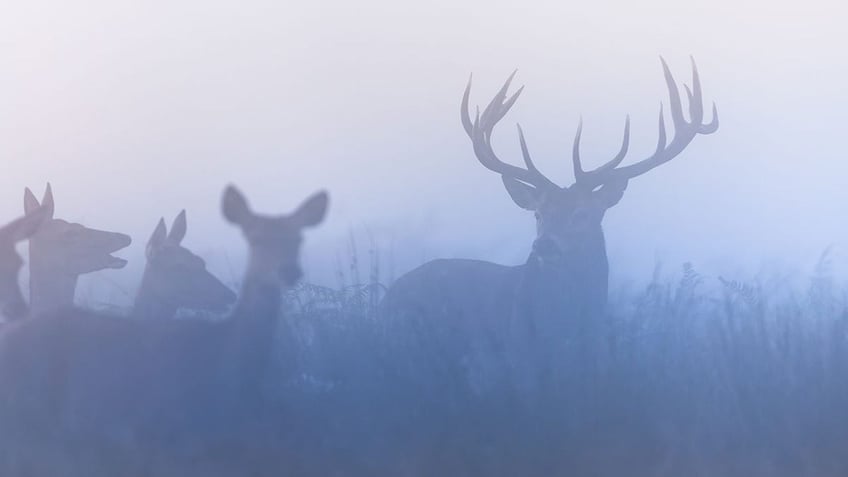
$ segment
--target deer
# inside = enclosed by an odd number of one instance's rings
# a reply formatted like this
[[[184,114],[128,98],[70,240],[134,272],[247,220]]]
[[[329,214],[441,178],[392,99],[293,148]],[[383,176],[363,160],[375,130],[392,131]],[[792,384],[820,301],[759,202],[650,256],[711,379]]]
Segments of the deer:
[[[81,275],[108,269],[120,269],[126,266],[127,261],[111,255],[131,245],[131,238],[124,234],[93,229],[54,217],[55,204],[51,185],[47,184],[46,190],[40,203],[29,188],[24,189],[24,208],[25,214],[44,206],[48,217],[37,233],[29,238],[30,297],[30,305],[35,314],[74,305],[76,286]]]
[[[87,455],[94,462],[118,462],[101,475],[222,475],[200,467],[203,458],[213,459],[225,448],[228,458],[237,453],[233,446],[248,453],[263,446],[250,433],[253,425],[261,426],[267,409],[268,387],[283,293],[302,277],[299,255],[304,230],[322,223],[328,207],[328,195],[323,190],[311,196],[289,215],[266,215],[253,212],[242,192],[230,185],[224,191],[221,208],[224,218],[240,230],[250,251],[238,301],[225,319],[132,320],[78,308],[58,310],[34,319],[13,321],[0,328],[0,443],[0,465],[3,475],[70,476],[67,463],[72,460],[80,475],[100,475],[85,466]],[[264,469],[261,462],[238,461],[242,466],[224,475],[277,475],[278,469]],[[153,470],[167,462],[168,472]]]
[[[169,232],[163,217],[159,220],[145,248],[146,264],[130,317],[141,319],[169,319],[174,317],[179,309],[186,309],[212,313],[223,313],[236,299],[235,293],[207,270],[204,260],[181,245],[187,231],[186,211],[182,210],[173,221]]]
[[[482,167],[499,174],[510,199],[520,208],[535,213],[536,235],[526,262],[517,266],[507,266],[479,260],[461,259],[440,259],[429,262],[400,277],[389,289],[381,305],[382,313],[399,326],[413,325],[443,339],[457,340],[457,336],[470,337],[461,347],[455,359],[467,362],[467,380],[479,380],[478,386],[490,387],[496,355],[510,361],[518,354],[532,355],[551,348],[543,343],[560,343],[596,332],[606,309],[609,267],[602,221],[607,210],[619,203],[630,181],[674,159],[699,135],[713,134],[718,128],[717,108],[713,102],[711,122],[704,122],[703,94],[697,66],[692,58],[692,85],[684,87],[688,100],[689,120],[685,116],[678,85],[664,59],[660,58],[669,97],[669,108],[674,130],[672,138],[668,141],[662,102],[658,122],[659,133],[656,149],[650,156],[628,165],[622,165],[630,145],[630,116],[626,117],[622,143],[616,155],[598,168],[585,171],[581,154],[582,118],[573,140],[572,163],[575,182],[562,188],[537,168],[530,154],[522,127],[516,126],[524,167],[517,166],[500,159],[492,145],[493,130],[514,105],[524,88],[507,95],[516,72],[512,73],[485,109],[472,117],[469,109],[471,78],[466,86],[461,103],[461,124]]]
[[[10,321],[18,320],[25,317],[29,314],[29,307],[18,284],[18,274],[24,263],[16,249],[16,244],[28,239],[37,232],[39,228],[48,217],[48,210],[44,208],[38,208],[0,228],[0,312],[5,320]]]

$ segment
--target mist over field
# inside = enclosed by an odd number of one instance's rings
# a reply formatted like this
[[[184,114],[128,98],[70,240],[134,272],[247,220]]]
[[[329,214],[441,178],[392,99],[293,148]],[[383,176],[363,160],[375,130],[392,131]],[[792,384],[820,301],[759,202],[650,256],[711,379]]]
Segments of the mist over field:
[[[657,104],[666,99],[658,55],[664,55],[679,81],[689,81],[688,55],[695,56],[702,74],[706,101],[717,102],[722,126],[714,136],[697,138],[679,159],[632,182],[623,201],[604,220],[614,281],[647,278],[658,260],[675,267],[687,260],[705,267],[713,274],[754,274],[764,262],[807,271],[823,248],[831,244],[840,258],[848,240],[842,220],[847,199],[841,118],[848,104],[843,91],[846,68],[840,45],[845,41],[837,2],[709,2],[696,5],[652,0],[645,2],[535,2],[526,6],[508,2],[133,2],[30,2],[6,5],[0,24],[0,148],[5,166],[0,182],[0,211],[9,218],[20,210],[24,185],[39,193],[48,180],[55,187],[58,216],[130,234],[136,243],[124,254],[131,266],[83,282],[111,295],[107,279],[130,291],[137,285],[144,244],[158,218],[188,209],[189,242],[219,275],[238,275],[242,251],[236,234],[220,220],[217,205],[222,186],[231,182],[252,190],[256,208],[274,211],[321,187],[331,190],[334,206],[327,225],[306,244],[309,279],[332,285],[337,254],[345,256],[349,231],[391,253],[395,276],[435,257],[474,257],[512,265],[525,261],[533,235],[532,215],[513,206],[496,175],[479,166],[459,122],[459,101],[469,74],[474,73],[472,103],[485,105],[512,69],[518,68],[516,85],[527,89],[495,134],[494,143],[503,159],[521,163],[513,123],[521,122],[538,167],[563,184],[570,184],[570,146],[579,116],[585,118],[584,153],[588,165],[598,165],[617,151],[624,115],[630,113],[633,121],[632,161],[648,154],[655,145]]]
[[[845,7],[836,1],[586,2],[429,1],[82,1],[34,0],[3,5],[0,17],[0,225],[24,214],[25,186],[28,215],[0,233],[0,473],[50,477],[137,475],[598,475],[844,476],[848,471],[848,385],[848,198],[844,116],[848,110]],[[630,116],[630,148],[622,167],[649,157],[656,148],[661,103],[669,136],[690,126],[693,138],[679,155],[635,178],[609,171],[574,177],[571,143],[582,118],[582,166],[594,170],[619,151],[625,117]],[[538,170],[486,170],[488,103],[517,68],[510,92],[525,89],[490,137],[498,158],[524,168],[516,123],[520,124]],[[50,182],[56,217],[113,233],[73,237],[37,203]],[[686,126],[677,130],[660,56],[680,87]],[[698,65],[706,114],[700,119],[682,85],[693,85],[690,55]],[[471,120],[478,105],[482,118],[465,132],[459,106],[471,75]],[[26,265],[14,287],[14,245]],[[711,104],[716,104],[720,125],[713,132]],[[77,310],[66,311],[75,285]]]

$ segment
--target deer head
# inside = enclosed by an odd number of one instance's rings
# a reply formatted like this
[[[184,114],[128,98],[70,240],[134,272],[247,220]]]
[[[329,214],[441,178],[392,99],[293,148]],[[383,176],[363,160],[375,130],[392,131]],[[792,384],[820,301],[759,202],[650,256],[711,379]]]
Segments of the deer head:
[[[268,216],[253,213],[244,197],[234,186],[229,186],[225,191],[222,203],[222,211],[225,218],[230,222],[240,227],[249,247],[248,267],[244,282],[251,281],[277,287],[291,287],[302,277],[302,270],[298,258],[302,238],[301,229],[316,226],[322,222],[328,206],[328,196],[326,192],[319,192],[310,197],[291,214],[279,216]]]
[[[236,294],[208,271],[204,260],[181,245],[187,231],[186,213],[183,209],[176,218],[168,232],[164,219],[160,219],[146,247],[146,266],[133,313],[146,318],[170,318],[181,308],[220,313],[236,301]]]
[[[30,240],[30,248],[42,259],[51,263],[55,272],[76,275],[89,273],[105,269],[120,269],[126,265],[127,261],[110,255],[128,246],[132,243],[130,237],[124,234],[91,229],[80,224],[54,218],[54,197],[49,183],[40,204],[29,188],[25,189],[25,212],[28,213],[42,205],[47,211],[48,217],[39,230]]]
[[[18,275],[23,263],[23,261],[15,249],[16,244],[31,237],[39,228],[48,216],[48,211],[44,208],[38,208],[33,210],[28,214],[0,228],[0,307],[4,316],[8,319],[17,319],[27,315],[28,307],[21,292],[18,280]]]
[[[73,304],[74,291],[77,279],[80,275],[106,269],[120,269],[126,265],[126,261],[111,254],[130,245],[131,239],[127,235],[88,228],[80,224],[54,218],[54,201],[51,187],[49,183],[40,204],[29,188],[25,189],[24,208],[27,214],[39,208],[44,208],[48,216],[38,231],[30,239],[31,301],[33,306],[40,309]]]
[[[535,212],[537,227],[537,234],[530,261],[542,266],[572,266],[600,253],[600,263],[585,263],[586,267],[606,266],[605,248],[601,224],[605,211],[619,202],[630,180],[669,161],[681,153],[696,135],[714,133],[718,127],[717,111],[713,103],[712,121],[705,124],[700,80],[694,61],[692,87],[685,86],[688,99],[689,119],[685,118],[678,87],[665,61],[661,58],[665,79],[669,94],[669,106],[675,134],[668,143],[662,104],[660,104],[658,143],[654,154],[630,165],[621,166],[628,151],[630,134],[630,121],[628,116],[625,123],[623,140],[619,152],[609,161],[596,169],[588,171],[583,169],[580,151],[582,120],[575,135],[572,158],[575,181],[571,186],[560,187],[537,169],[531,158],[522,129],[518,125],[518,137],[525,167],[514,166],[499,159],[492,148],[491,139],[493,129],[515,103],[523,87],[507,98],[507,92],[515,73],[511,75],[486,108],[472,120],[469,112],[470,80],[463,96],[461,116],[463,126],[472,143],[476,157],[484,167],[500,174],[509,195],[519,207]]]

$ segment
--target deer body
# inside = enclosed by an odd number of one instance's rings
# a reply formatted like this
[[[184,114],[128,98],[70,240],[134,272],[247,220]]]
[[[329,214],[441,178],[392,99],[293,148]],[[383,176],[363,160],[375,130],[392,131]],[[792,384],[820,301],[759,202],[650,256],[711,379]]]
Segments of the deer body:
[[[710,134],[718,128],[716,109],[713,105],[713,121],[705,125],[699,76],[693,61],[693,83],[686,90],[689,101],[689,121],[685,118],[677,84],[663,60],[663,69],[670,100],[669,107],[674,126],[674,136],[667,142],[662,105],[659,118],[659,138],[656,151],[649,157],[633,164],[621,166],[629,147],[630,125],[628,116],[620,150],[614,158],[596,170],[584,171],[580,154],[582,122],[575,136],[572,159],[576,183],[562,188],[537,170],[531,157],[520,125],[518,131],[524,167],[515,166],[502,161],[493,150],[491,140],[493,129],[514,104],[523,88],[507,98],[512,75],[484,110],[473,117],[469,113],[470,81],[462,99],[461,120],[477,158],[484,167],[499,174],[510,197],[521,208],[534,212],[536,219],[536,237],[526,264],[516,267],[506,267],[479,261],[459,260],[439,260],[426,264],[402,277],[390,288],[383,302],[383,314],[403,327],[405,322],[425,322],[439,334],[448,333],[467,350],[486,350],[468,366],[485,367],[499,355],[508,361],[520,360],[527,353],[555,352],[556,346],[598,326],[607,302],[609,268],[602,222],[605,212],[620,201],[630,180],[676,157],[698,134]]]
[[[227,319],[216,321],[197,319],[171,320],[130,320],[77,309],[57,311],[35,319],[16,321],[3,328],[0,334],[0,411],[2,444],[12,443],[11,447],[0,446],[0,465],[18,465],[24,459],[30,465],[41,465],[42,455],[25,458],[13,453],[28,449],[13,442],[42,442],[50,436],[62,436],[57,445],[75,442],[94,448],[144,460],[163,452],[170,456],[222,442],[250,445],[251,435],[240,435],[239,427],[262,411],[263,391],[279,314],[281,290],[294,284],[301,276],[298,260],[301,229],[319,224],[327,207],[327,195],[316,194],[291,216],[270,217],[253,214],[239,192],[229,187],[224,195],[223,212],[229,221],[240,226],[251,249],[239,301]],[[68,475],[45,470],[40,475]],[[123,471],[110,475],[128,475]]]
[[[576,308],[581,307],[586,310],[594,310],[598,300],[597,296],[583,296],[572,291],[585,285],[571,282],[568,276],[562,276],[555,270],[546,271],[539,268],[532,255],[527,264],[517,266],[506,266],[478,260],[460,259],[444,259],[431,261],[399,278],[395,284],[395,291],[387,295],[382,305],[385,310],[418,314],[424,319],[428,316],[458,319],[449,323],[450,327],[466,327],[465,332],[472,334],[482,331],[498,323],[502,326],[514,326],[512,310],[517,307],[528,312],[535,310],[540,314],[544,310],[558,314],[574,312]],[[598,277],[597,282],[602,283],[604,277]],[[409,294],[402,294],[400,290],[408,290]]]
[[[428,338],[439,340],[439,349],[450,343],[448,351],[455,362],[462,362],[467,374],[467,383],[475,393],[485,393],[503,384],[519,385],[526,394],[539,385],[536,374],[549,372],[542,368],[556,352],[557,347],[567,342],[567,338],[583,337],[602,324],[597,318],[606,297],[597,290],[606,288],[606,276],[595,277],[595,283],[574,282],[570,275],[556,270],[541,270],[532,254],[527,263],[516,266],[505,266],[483,261],[458,259],[432,261],[399,278],[394,292],[388,293],[381,306],[386,317],[400,327],[414,326],[418,330],[425,329]]]

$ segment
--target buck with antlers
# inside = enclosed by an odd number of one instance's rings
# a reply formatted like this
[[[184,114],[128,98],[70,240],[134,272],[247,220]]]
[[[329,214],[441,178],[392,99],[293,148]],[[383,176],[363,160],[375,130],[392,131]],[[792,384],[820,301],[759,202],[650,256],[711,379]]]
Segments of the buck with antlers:
[[[131,238],[124,234],[92,229],[76,223],[71,223],[61,219],[54,218],[54,200],[51,187],[49,183],[40,204],[29,188],[25,189],[24,206],[25,212],[29,213],[43,207],[48,216],[36,234],[31,237],[29,242],[30,294],[30,305],[35,313],[40,313],[74,305],[75,292],[78,280],[81,275],[107,269],[120,269],[126,265],[126,261],[111,254],[131,245]]]
[[[146,247],[146,265],[131,315],[136,318],[149,319],[165,319],[172,318],[180,308],[215,313],[222,312],[236,300],[236,295],[225,285],[207,270],[205,261],[181,245],[187,231],[186,213],[184,209],[175,219],[169,232],[165,224],[164,219],[160,219]]]
[[[129,320],[78,309],[65,309],[34,319],[9,322],[0,331],[0,474],[7,475],[69,476],[80,475],[276,475],[278,468],[267,468],[252,455],[241,460],[239,452],[259,452],[262,445],[251,432],[261,426],[264,388],[270,368],[283,289],[293,286],[302,275],[298,256],[304,230],[323,221],[329,198],[323,192],[310,197],[292,214],[275,217],[253,213],[242,194],[231,186],[224,193],[222,209],[226,219],[240,228],[249,246],[248,264],[238,302],[226,320]],[[220,468],[227,462],[208,463],[218,457],[216,449],[226,449],[227,460],[239,468]],[[9,241],[26,236],[16,225]],[[16,272],[15,267],[2,267],[4,273]],[[10,277],[3,275],[0,284],[6,284]]]
[[[562,340],[564,335],[592,325],[605,308],[608,289],[608,265],[602,222],[605,212],[619,202],[630,180],[667,162],[680,154],[696,136],[714,133],[719,125],[714,104],[712,121],[705,124],[701,85],[694,61],[692,87],[686,87],[689,115],[686,119],[678,87],[664,59],[662,65],[670,99],[669,104],[674,133],[670,143],[667,139],[662,104],[659,117],[659,138],[655,153],[633,164],[621,166],[630,144],[630,123],[628,115],[620,150],[609,162],[594,170],[584,170],[580,152],[582,120],[574,139],[572,160],[576,183],[562,188],[540,172],[531,158],[522,129],[518,126],[518,138],[525,167],[515,166],[500,159],[492,147],[492,131],[514,104],[523,88],[507,97],[514,72],[485,109],[473,118],[469,112],[470,80],[462,98],[461,121],[479,162],[488,169],[499,174],[509,195],[518,206],[535,213],[537,235],[526,263],[519,266],[504,266],[482,261],[457,259],[431,261],[398,279],[384,298],[383,309],[391,319],[420,322],[444,335],[479,336],[465,352],[495,354],[505,346],[502,335],[527,333],[540,338]],[[473,349],[480,346],[488,349],[482,351]]]

